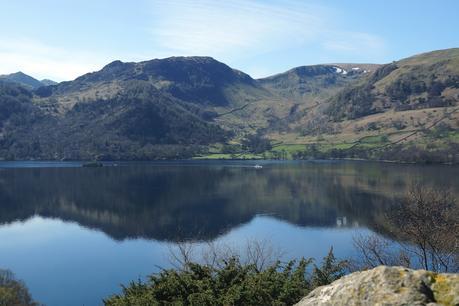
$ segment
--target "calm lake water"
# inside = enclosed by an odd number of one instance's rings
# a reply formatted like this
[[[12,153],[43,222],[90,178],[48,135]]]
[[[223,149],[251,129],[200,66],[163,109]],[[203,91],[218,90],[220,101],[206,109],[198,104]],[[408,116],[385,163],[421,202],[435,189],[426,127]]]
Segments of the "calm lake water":
[[[426,184],[459,189],[459,168],[450,166],[423,166],[357,162],[261,162],[263,169],[253,169],[254,162],[223,162],[120,163],[115,166],[99,168],[82,168],[79,163],[0,162],[0,268],[9,269],[27,284],[35,299],[50,306],[100,305],[103,298],[120,291],[120,285],[146,276],[162,267],[170,267],[169,251],[177,242],[194,241],[197,251],[209,242],[241,248],[250,240],[268,241],[274,248],[282,250],[285,258],[306,257],[322,258],[331,246],[339,257],[353,256],[352,236],[374,232],[379,226],[380,218],[405,191],[413,180]]]

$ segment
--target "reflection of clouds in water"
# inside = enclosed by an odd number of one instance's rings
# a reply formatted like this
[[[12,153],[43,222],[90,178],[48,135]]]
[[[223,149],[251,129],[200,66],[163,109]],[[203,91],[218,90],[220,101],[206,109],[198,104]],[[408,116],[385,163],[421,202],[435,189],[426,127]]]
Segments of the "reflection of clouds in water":
[[[344,225],[344,228],[347,224],[347,218],[345,217],[337,217],[336,222],[337,227],[343,227]]]

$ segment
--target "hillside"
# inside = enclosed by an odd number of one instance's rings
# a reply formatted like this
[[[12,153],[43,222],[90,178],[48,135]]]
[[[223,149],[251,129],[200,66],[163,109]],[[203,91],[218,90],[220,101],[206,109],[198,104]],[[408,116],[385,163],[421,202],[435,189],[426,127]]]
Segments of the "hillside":
[[[40,81],[43,86],[57,85],[59,83],[49,79],[43,79],[41,80]]]
[[[271,90],[288,99],[307,102],[314,98],[323,98],[328,97],[339,90],[377,69],[380,65],[368,64],[332,64],[328,65],[323,65],[303,66],[294,68],[286,72],[258,80],[263,86]]]
[[[259,80],[261,85],[278,96],[283,100],[282,104],[287,111],[277,119],[280,120],[273,120],[268,128],[271,131],[283,132],[302,129],[306,125],[310,124],[317,125],[317,120],[324,111],[324,106],[326,101],[348,86],[356,83],[363,79],[367,78],[379,65],[369,64],[332,64],[328,65],[318,65],[297,67],[283,73]]]
[[[51,80],[45,79],[41,81],[38,80],[22,72],[17,72],[12,74],[4,75],[0,75],[0,81],[8,82],[17,84],[33,90],[43,86],[53,85],[58,83]]]
[[[84,75],[70,82],[63,82],[55,86],[50,87],[44,94],[60,97],[67,97],[66,101],[76,103],[76,98],[85,99],[104,97],[118,93],[128,81],[143,81],[153,85],[156,89],[188,102],[203,105],[226,106],[236,102],[224,91],[231,86],[255,86],[254,80],[247,75],[211,58],[205,57],[173,57],[160,60],[154,60],[137,63],[124,63],[120,61],[115,61],[105,66],[102,70]],[[94,92],[99,86],[102,91],[98,93]]]
[[[459,96],[459,49],[451,49],[449,50],[437,51],[419,55],[385,65],[376,71],[374,76],[361,85],[342,92],[334,98],[328,112],[335,120],[346,118],[352,119],[371,114],[382,112],[387,109],[404,110],[451,106],[455,105]]]
[[[320,112],[315,113],[313,118],[304,116],[300,125],[285,131],[272,131],[268,134],[274,140],[288,145],[280,146],[279,150],[285,150],[288,154],[306,157],[349,157],[383,159],[409,161],[435,161],[453,162],[459,160],[458,113],[459,89],[459,49],[449,49],[418,55],[382,66],[358,81],[343,88],[322,103]]]
[[[52,111],[53,107],[34,103],[31,93],[20,87],[4,84],[0,88],[0,105],[3,115],[0,122],[2,129],[0,144],[0,156],[6,159],[73,159],[122,159],[127,160],[190,157],[202,150],[201,146],[216,142],[223,142],[230,135],[214,124],[205,121],[186,109],[181,103],[172,97],[163,95],[150,85],[139,83],[127,87],[125,91],[109,99],[93,101],[95,103],[79,103],[64,114],[57,114]]]
[[[449,49],[418,55],[385,65],[344,63],[296,67],[286,72],[258,80],[209,57],[174,57],[134,63],[112,62],[99,71],[83,75],[72,81],[37,87],[4,80],[0,88],[1,125],[0,156],[4,159],[126,159],[190,158],[362,158],[410,161],[459,162],[459,112],[457,103],[459,99],[459,49]]]
[[[161,93],[181,101],[186,108],[205,120],[210,121],[214,120],[225,129],[238,132],[248,129],[254,131],[259,128],[266,125],[266,117],[258,112],[254,104],[260,101],[272,105],[275,99],[271,93],[262,87],[248,75],[232,68],[209,57],[172,57],[164,59],[157,59],[136,63],[126,63],[119,61],[115,61],[105,66],[102,70],[84,75],[70,82],[63,82],[57,85],[40,88],[36,93],[39,97],[36,101],[40,105],[52,107],[54,111],[62,115],[69,111],[76,103],[91,103],[98,100],[105,100],[110,99],[123,92],[134,83],[142,83],[151,85]]]

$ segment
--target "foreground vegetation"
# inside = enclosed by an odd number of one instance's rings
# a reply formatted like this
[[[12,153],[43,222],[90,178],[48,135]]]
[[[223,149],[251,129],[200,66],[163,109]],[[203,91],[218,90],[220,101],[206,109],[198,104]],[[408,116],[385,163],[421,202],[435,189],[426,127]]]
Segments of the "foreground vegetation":
[[[393,265],[436,272],[459,272],[459,205],[450,190],[427,188],[418,184],[413,184],[404,200],[387,213],[385,217],[386,230],[393,237],[387,238],[375,235],[354,237],[355,245],[360,255],[358,260],[362,268],[371,268],[380,265]]]
[[[147,282],[137,281],[124,288],[121,294],[112,296],[104,301],[106,306],[135,305],[161,305],[165,304],[184,305],[291,305],[296,303],[316,287],[328,284],[339,278],[349,271],[363,270],[382,265],[394,265],[437,272],[459,272],[458,226],[459,222],[458,205],[451,192],[446,190],[426,188],[414,183],[404,200],[400,202],[396,209],[387,213],[387,226],[392,238],[385,238],[378,236],[355,237],[355,247],[359,253],[359,257],[346,261],[336,260],[332,248],[319,267],[314,265],[312,259],[294,260],[284,263],[269,250],[256,243],[249,246],[246,256],[236,255],[232,252],[210,250],[201,262],[192,259],[190,248],[182,247],[174,255],[175,262],[179,263],[175,269],[168,269],[151,276]]]
[[[25,284],[21,281],[16,279],[13,273],[8,270],[4,270],[0,269],[0,306],[39,306],[39,303],[35,302],[32,298]]]
[[[244,264],[239,256],[232,256],[228,258],[221,258],[211,263],[199,263],[186,261],[179,269],[171,269],[165,270],[156,275],[152,275],[146,283],[140,281],[131,283],[128,287],[123,287],[123,293],[111,297],[104,301],[106,306],[145,305],[162,305],[166,304],[179,305],[293,305],[314,288],[327,284],[341,277],[344,273],[347,264],[343,261],[337,261],[331,249],[329,254],[325,257],[321,266],[313,266],[312,273],[308,273],[312,260],[303,258],[298,261],[293,260],[283,264],[280,260],[266,266],[260,266],[255,260]]]

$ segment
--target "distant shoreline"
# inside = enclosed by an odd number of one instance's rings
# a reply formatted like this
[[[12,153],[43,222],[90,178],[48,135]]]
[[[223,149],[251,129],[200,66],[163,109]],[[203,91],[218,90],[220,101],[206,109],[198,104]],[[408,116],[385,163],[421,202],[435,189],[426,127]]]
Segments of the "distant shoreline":
[[[346,162],[384,163],[406,165],[433,165],[458,166],[459,163],[424,162],[414,162],[385,160],[379,160],[355,158],[344,158],[322,159],[255,159],[244,159],[208,158],[210,159],[203,158],[193,159],[168,159],[146,160],[118,160],[96,161],[106,167],[110,167],[137,164],[151,163],[152,164],[178,164],[182,163],[191,164],[205,164],[211,162],[226,162],[230,163],[235,162],[242,162],[246,163],[255,162],[283,163],[296,162],[312,163],[319,162],[323,163]],[[90,160],[68,160],[64,161],[56,160],[0,160],[0,169],[10,168],[41,168],[40,165],[46,166],[48,164],[60,169],[59,164],[66,168],[71,168],[82,167],[89,162],[95,162]],[[14,164],[18,164],[18,166],[14,166]]]

